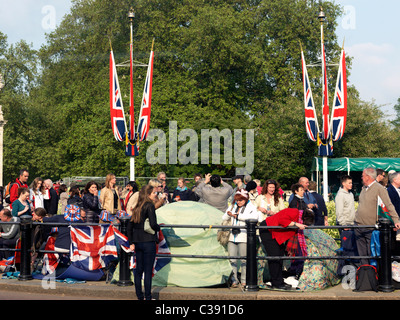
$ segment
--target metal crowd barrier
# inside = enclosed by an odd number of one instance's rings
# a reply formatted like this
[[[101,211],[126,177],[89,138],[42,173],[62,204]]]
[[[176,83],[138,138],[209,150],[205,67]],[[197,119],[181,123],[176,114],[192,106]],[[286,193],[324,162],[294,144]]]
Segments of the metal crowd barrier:
[[[201,255],[157,254],[156,257],[187,258],[231,259],[246,259],[246,282],[248,291],[258,291],[259,289],[257,282],[257,260],[300,260],[313,259],[317,260],[332,259],[375,259],[381,263],[378,269],[379,286],[379,290],[383,292],[390,292],[394,291],[394,287],[392,283],[391,231],[392,227],[391,222],[387,219],[380,219],[378,226],[380,233],[380,256],[295,256],[283,256],[285,257],[275,256],[257,257],[257,240],[256,229],[286,229],[282,227],[262,226],[257,226],[258,220],[246,220],[246,227],[240,226],[204,225],[172,225],[164,224],[159,226],[162,228],[188,228],[219,229],[247,229],[247,252],[246,256],[223,256]],[[32,279],[31,267],[32,225],[42,225],[46,224],[55,226],[66,225],[74,225],[74,223],[41,223],[33,222],[30,216],[20,216],[21,234],[21,260],[19,280],[26,281]],[[119,266],[120,269],[118,286],[129,286],[134,285],[130,279],[131,273],[129,266],[130,254],[120,249]],[[306,228],[323,229],[358,228],[369,228],[376,229],[377,226],[309,226]],[[127,236],[127,228],[129,221],[129,217],[120,218],[120,231]],[[91,223],[79,223],[78,225],[100,225]],[[16,249],[0,249],[3,251],[19,251]],[[0,222],[0,224],[12,224],[12,222]],[[57,252],[53,251],[39,250],[38,252]]]

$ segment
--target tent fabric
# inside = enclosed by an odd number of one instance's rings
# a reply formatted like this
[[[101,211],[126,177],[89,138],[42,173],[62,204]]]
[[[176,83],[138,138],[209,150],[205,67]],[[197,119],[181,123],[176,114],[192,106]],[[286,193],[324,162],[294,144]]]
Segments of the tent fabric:
[[[338,261],[334,259],[320,260],[315,260],[307,259],[304,263],[303,271],[299,279],[298,288],[302,291],[306,291],[319,290],[339,284],[341,280],[338,271]],[[334,239],[321,230],[317,229],[305,229],[304,234],[306,239],[307,251],[309,256],[336,256],[336,253],[339,248]]]
[[[154,286],[206,287],[218,285],[225,283],[232,271],[232,269],[228,259],[191,258],[180,258],[174,257],[171,262],[160,270],[154,275],[153,282]],[[194,255],[228,256],[227,251],[217,240],[217,235],[218,229],[204,228],[173,228],[173,232],[168,232],[166,228],[162,228],[170,250],[171,254]],[[156,211],[158,224],[184,225],[221,225],[222,217],[223,213],[217,209],[206,204],[192,201],[182,201],[170,204],[160,208]]]
[[[327,158],[328,171],[349,171],[347,172],[356,171],[363,171],[365,168],[370,167],[379,168],[387,171],[391,170],[400,171],[400,158]],[[322,171],[323,166],[322,161],[322,157],[314,157],[312,164],[311,171]]]

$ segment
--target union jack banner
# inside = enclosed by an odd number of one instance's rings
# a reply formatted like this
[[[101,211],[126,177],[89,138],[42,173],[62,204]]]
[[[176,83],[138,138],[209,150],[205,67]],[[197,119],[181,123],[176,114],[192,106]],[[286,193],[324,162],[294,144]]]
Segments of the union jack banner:
[[[132,250],[130,248],[130,247],[127,236],[125,235],[116,228],[113,225],[113,229],[116,237],[118,241],[118,242],[123,250],[128,253],[132,252]]]
[[[336,86],[335,93],[333,101],[333,106],[330,129],[331,127],[333,141],[337,141],[342,138],[345,130],[347,114],[347,88],[346,71],[345,52],[346,51],[342,50],[339,64],[339,68]]]
[[[139,141],[143,141],[147,139],[148,134],[150,126],[151,110],[152,88],[153,69],[154,53],[155,52],[151,51],[150,56],[146,79],[145,84],[143,95],[141,108],[138,125],[138,133]]]
[[[329,116],[329,112],[328,91],[328,87],[327,78],[326,67],[325,48],[323,42],[322,43],[322,65],[323,87],[323,99],[322,114],[323,118],[322,127],[322,139],[327,140],[329,139],[330,133],[329,129],[330,131],[329,124],[330,126]]]
[[[58,265],[60,260],[59,258],[59,254],[55,253],[47,253],[47,251],[44,255],[43,260],[43,265],[42,274],[46,274],[46,273],[50,274],[54,273]],[[45,246],[45,250],[48,251],[54,251],[55,249],[55,237],[49,236]]]
[[[125,136],[127,129],[125,118],[122,98],[118,78],[117,71],[115,63],[113,51],[111,49],[110,56],[110,111],[112,128],[114,136],[117,141],[125,141]]]
[[[110,227],[110,225],[101,225],[97,226],[79,226],[71,227],[70,231],[71,233],[71,243],[70,256],[71,262],[75,264],[75,266],[85,270],[94,270],[106,267],[110,261],[118,258],[115,235],[114,234],[114,229]]]
[[[301,51],[302,62],[303,76],[304,99],[305,115],[305,122],[307,135],[309,139],[313,141],[317,141],[319,130],[317,118],[313,99],[312,92],[310,84],[306,65],[303,51]]]

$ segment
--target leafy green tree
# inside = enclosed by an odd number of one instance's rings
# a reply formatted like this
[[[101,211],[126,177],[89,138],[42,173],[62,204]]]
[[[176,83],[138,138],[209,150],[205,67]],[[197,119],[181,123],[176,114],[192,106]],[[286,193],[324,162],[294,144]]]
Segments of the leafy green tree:
[[[0,100],[8,123],[5,128],[5,164],[7,175],[15,177],[20,167],[29,167],[32,176],[56,178],[76,175],[103,176],[110,172],[120,176],[129,176],[129,158],[124,155],[124,144],[115,141],[111,129],[109,105],[109,54],[111,42],[117,63],[129,60],[129,45],[130,33],[127,13],[131,6],[135,9],[134,30],[134,59],[147,64],[153,38],[155,52],[151,128],[163,130],[167,142],[170,137],[169,125],[172,121],[177,124],[177,130],[194,129],[199,140],[203,129],[228,130],[232,132],[236,129],[253,129],[255,134],[255,162],[253,176],[263,179],[276,178],[286,187],[308,172],[313,157],[317,155],[316,145],[307,139],[304,127],[303,95],[300,50],[301,42],[308,63],[318,62],[320,55],[320,26],[317,17],[319,7],[314,1],[270,0],[184,0],[126,1],[74,0],[70,13],[65,16],[57,29],[48,35],[46,44],[37,52],[23,41],[14,46],[7,46],[6,36],[0,33],[0,72],[5,76],[6,88],[0,93]],[[334,156],[396,156],[395,148],[390,147],[397,137],[381,116],[377,105],[359,100],[356,89],[350,88],[349,93],[349,114],[344,138],[334,146]],[[158,171],[166,171],[168,176],[192,176],[197,172],[205,173],[210,172],[232,177],[239,163],[200,163],[187,165],[167,162],[149,165],[146,158],[147,152],[154,142],[148,141],[140,144],[140,155],[135,160],[136,176],[155,176]],[[321,1],[328,20],[324,25],[327,60],[338,61],[340,50],[335,33],[337,17],[341,14],[341,8],[332,1]],[[134,71],[135,118],[138,118],[146,72],[146,68],[137,67]],[[129,68],[120,67],[118,72],[126,113],[129,101]],[[309,68],[316,106],[320,100],[320,68]],[[225,142],[221,138],[220,147],[222,160]],[[178,150],[189,141],[178,141]],[[168,155],[172,145],[166,145],[165,151]],[[330,81],[330,91],[333,92],[334,81]],[[351,68],[351,59],[348,58],[348,72]],[[329,73],[336,73],[334,67]]]

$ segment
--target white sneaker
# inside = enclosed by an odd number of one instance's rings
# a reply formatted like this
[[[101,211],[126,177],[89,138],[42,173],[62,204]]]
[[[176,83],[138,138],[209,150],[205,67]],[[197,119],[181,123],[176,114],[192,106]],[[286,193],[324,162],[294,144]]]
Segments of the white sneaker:
[[[284,282],[292,286],[293,288],[297,288],[299,281],[295,279],[295,277],[293,276],[291,276],[289,277],[285,279],[284,278]]]

